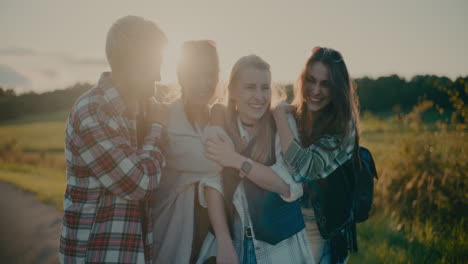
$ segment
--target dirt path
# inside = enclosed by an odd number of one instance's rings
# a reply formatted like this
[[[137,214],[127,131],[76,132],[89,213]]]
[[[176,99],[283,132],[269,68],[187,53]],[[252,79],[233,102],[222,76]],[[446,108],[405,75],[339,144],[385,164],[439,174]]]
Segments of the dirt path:
[[[59,240],[63,215],[54,206],[40,202],[33,194],[23,191],[8,183],[0,182],[0,263],[19,263],[23,264],[34,263],[59,263],[58,258]],[[313,227],[309,221],[306,221],[309,234]],[[309,239],[314,239],[310,236]]]
[[[8,183],[0,182],[0,263],[58,263],[59,236],[60,237],[62,213],[57,210],[54,206],[42,203],[32,194],[23,191]]]

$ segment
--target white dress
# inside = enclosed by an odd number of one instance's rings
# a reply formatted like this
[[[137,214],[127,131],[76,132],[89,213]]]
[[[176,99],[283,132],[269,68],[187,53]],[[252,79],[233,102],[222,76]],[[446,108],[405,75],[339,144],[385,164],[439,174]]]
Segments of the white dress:
[[[253,241],[257,263],[269,263],[274,264],[295,263],[308,264],[315,263],[305,228],[303,230],[275,245],[272,245],[262,241],[255,239],[255,230],[253,230]],[[240,261],[243,259],[244,231],[244,227],[251,227],[252,223],[249,215],[248,204],[243,184],[241,182],[236,189],[233,198],[233,203],[237,213],[233,222],[233,243]],[[270,167],[290,186],[290,198],[282,197],[286,202],[295,201],[303,195],[302,185],[294,182],[284,163],[281,153],[281,147],[278,134],[275,141],[276,163]],[[215,235],[209,233],[204,242],[197,263],[202,263],[212,256],[217,256],[216,241]],[[222,192],[222,187],[221,176],[203,180],[202,184],[207,185]],[[238,121],[241,136],[245,141],[249,141],[249,136],[241,124],[240,120]],[[201,205],[206,207],[205,199],[200,199]]]
[[[162,148],[167,164],[163,171],[160,183],[154,194],[153,201],[153,235],[154,239],[153,262],[165,264],[176,263],[189,263],[191,257],[193,236],[195,228],[194,219],[195,199],[195,192],[203,189],[196,189],[197,183],[218,177],[222,167],[204,156],[203,133],[200,129],[193,129],[187,119],[181,99],[169,104],[168,121],[166,129],[167,135],[167,141],[163,144]]]

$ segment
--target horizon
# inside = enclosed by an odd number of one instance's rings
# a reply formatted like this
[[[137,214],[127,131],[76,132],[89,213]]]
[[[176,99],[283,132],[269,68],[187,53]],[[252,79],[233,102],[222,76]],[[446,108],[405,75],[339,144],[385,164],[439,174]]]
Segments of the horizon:
[[[335,48],[343,54],[352,78],[357,79],[367,77],[374,79],[395,74],[407,81],[418,75],[435,75],[453,80],[468,75],[468,32],[464,29],[468,22],[465,12],[468,8],[467,1],[454,0],[445,2],[416,0],[408,3],[402,0],[385,2],[366,0],[350,3],[343,3],[319,1],[299,1],[272,3],[263,0],[253,3],[246,1],[231,2],[207,0],[197,2],[167,1],[145,1],[134,3],[123,1],[85,1],[79,4],[48,0],[39,2],[6,0],[0,3],[0,30],[4,40],[0,47],[0,87],[14,88],[17,94],[32,91],[39,93],[66,88],[78,82],[96,83],[101,72],[108,70],[104,51],[105,37],[110,26],[117,18],[130,14],[142,16],[156,22],[168,36],[169,42],[162,71],[162,83],[168,85],[176,84],[175,69],[179,47],[183,41],[195,39],[213,39],[217,44],[221,65],[220,81],[226,82],[231,67],[239,57],[252,53],[258,54],[271,64],[274,84],[293,84],[313,46],[326,46]]]
[[[3,86],[0,82],[0,87],[3,91],[12,90],[14,91],[16,96],[33,93],[37,94],[41,94],[50,92],[61,91],[74,88],[77,85],[89,85],[93,88],[98,82],[86,81],[77,81],[75,82],[60,88],[41,91],[36,91],[32,90],[28,91],[16,91],[14,87]],[[353,81],[361,79],[368,78],[372,80],[376,80],[380,78],[384,78],[394,76],[398,77],[406,82],[411,82],[413,78],[420,76],[432,76],[438,78],[448,78],[452,82],[458,81],[456,80],[460,78],[464,79],[468,77],[468,72],[466,75],[462,75],[452,78],[443,75],[423,74],[414,75],[409,78],[395,74],[392,74],[374,77],[368,76],[364,76],[351,79]],[[169,83],[157,82],[155,84],[155,94],[158,85],[166,86],[171,88],[176,87],[176,93],[180,89],[179,84],[176,82]],[[295,82],[293,81],[285,83],[271,81],[273,86],[279,88],[279,87],[294,86]],[[227,85],[225,80],[220,80],[217,87],[223,87]],[[217,92],[222,92],[221,90],[217,90]]]

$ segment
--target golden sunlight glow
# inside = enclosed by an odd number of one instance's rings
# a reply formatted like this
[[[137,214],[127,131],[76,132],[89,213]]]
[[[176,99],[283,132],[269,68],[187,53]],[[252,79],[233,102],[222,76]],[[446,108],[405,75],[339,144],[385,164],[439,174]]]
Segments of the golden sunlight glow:
[[[184,40],[179,40],[171,39],[168,44],[164,51],[163,57],[164,56],[162,68],[161,73],[162,78],[161,83],[166,84],[172,84],[177,81],[176,69],[180,54],[180,50]]]

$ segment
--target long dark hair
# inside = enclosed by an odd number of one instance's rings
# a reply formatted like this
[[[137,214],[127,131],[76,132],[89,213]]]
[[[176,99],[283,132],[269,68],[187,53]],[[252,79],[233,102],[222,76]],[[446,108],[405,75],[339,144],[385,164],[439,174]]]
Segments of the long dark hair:
[[[318,142],[319,139],[325,135],[337,135],[343,140],[354,128],[356,131],[356,144],[359,144],[358,128],[359,110],[359,105],[358,98],[355,92],[356,87],[350,78],[345,62],[340,53],[335,50],[328,48],[317,48],[308,59],[301,73],[295,86],[295,97],[292,104],[296,106],[296,119],[298,122],[298,130],[302,144],[307,147]],[[329,75],[329,83],[331,100],[329,104],[319,111],[312,125],[307,123],[307,105],[305,83],[308,71],[316,62],[321,62],[327,67]],[[310,133],[306,132],[309,125],[313,126]],[[318,147],[327,148],[318,144]],[[340,147],[340,143],[335,148]]]
[[[207,72],[216,75],[217,80],[219,73],[219,60],[216,45],[213,40],[194,40],[183,42],[181,56],[177,68],[177,74],[180,85],[182,83],[182,79],[185,72],[195,68],[196,69],[204,68]],[[188,120],[192,127],[196,130],[194,113],[190,109],[191,100],[186,100],[188,95],[187,87],[181,85],[181,97],[184,104],[184,110]],[[204,110],[205,114],[208,115],[208,106],[206,106]]]

